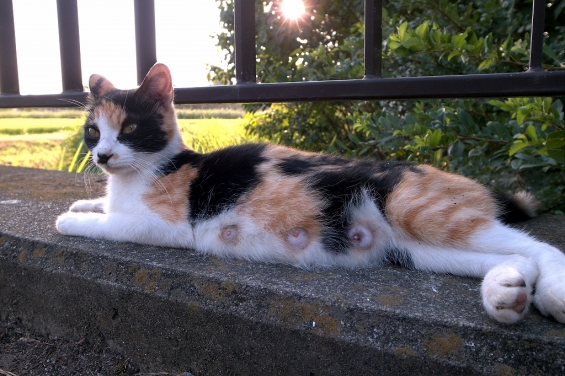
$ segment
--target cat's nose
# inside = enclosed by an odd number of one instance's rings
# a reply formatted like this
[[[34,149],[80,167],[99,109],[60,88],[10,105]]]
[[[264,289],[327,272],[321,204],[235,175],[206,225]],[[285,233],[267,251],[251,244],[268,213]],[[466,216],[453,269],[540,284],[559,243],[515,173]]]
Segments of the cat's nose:
[[[100,164],[107,164],[108,160],[113,156],[113,154],[107,155],[109,154],[104,154],[98,153],[97,156],[98,158],[97,163]]]

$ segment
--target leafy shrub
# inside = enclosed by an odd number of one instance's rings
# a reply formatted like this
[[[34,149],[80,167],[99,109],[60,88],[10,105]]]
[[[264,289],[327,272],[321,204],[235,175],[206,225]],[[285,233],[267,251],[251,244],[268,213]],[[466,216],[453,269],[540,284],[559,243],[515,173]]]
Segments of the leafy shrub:
[[[336,152],[355,157],[406,160],[432,164],[446,170],[461,173],[503,191],[530,190],[539,198],[544,208],[555,213],[565,213],[565,123],[563,117],[563,98],[501,98],[489,99],[398,101],[351,101],[316,103],[254,104],[245,106],[249,114],[247,128],[249,132],[283,144],[309,150]],[[480,0],[472,3],[459,0],[390,0],[383,10],[383,77],[389,77],[508,72],[521,72],[528,68],[530,37],[531,1]],[[311,0],[303,21],[289,22],[280,12],[281,0],[256,2],[257,77],[259,82],[273,82],[361,78],[363,74],[363,2],[355,0]],[[565,26],[561,20],[565,14],[565,0],[553,2],[546,10],[543,68],[549,70],[565,70]],[[226,84],[234,83],[233,24],[233,0],[218,0],[225,31],[217,35],[217,45],[225,51],[228,63],[227,68],[210,67],[209,79]]]

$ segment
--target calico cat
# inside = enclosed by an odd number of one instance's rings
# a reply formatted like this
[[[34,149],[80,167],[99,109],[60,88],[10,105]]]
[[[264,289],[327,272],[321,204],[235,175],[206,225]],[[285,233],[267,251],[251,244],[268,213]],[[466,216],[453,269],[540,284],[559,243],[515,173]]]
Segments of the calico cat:
[[[203,253],[266,262],[282,262],[300,267],[365,266],[392,260],[420,270],[484,278],[481,290],[484,307],[489,315],[502,323],[515,323],[525,316],[531,302],[543,313],[565,324],[565,256],[561,251],[504,224],[534,216],[534,200],[525,193],[509,197],[495,193],[472,180],[427,166],[400,162],[380,162],[372,160],[351,160],[334,156],[304,152],[276,145],[254,144],[235,146],[205,154],[196,153],[183,145],[174,110],[171,74],[164,64],[155,64],[138,89],[126,91],[117,89],[101,75],[92,75],[90,79],[89,114],[84,126],[84,141],[92,153],[92,161],[109,175],[106,197],[94,200],[79,200],[57,219],[56,227],[62,234],[173,247],[191,248]]]

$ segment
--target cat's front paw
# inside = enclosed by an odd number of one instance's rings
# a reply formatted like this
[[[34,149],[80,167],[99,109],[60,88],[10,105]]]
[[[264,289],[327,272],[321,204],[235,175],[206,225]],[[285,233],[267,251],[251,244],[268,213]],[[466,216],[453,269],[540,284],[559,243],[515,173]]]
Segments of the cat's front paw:
[[[59,216],[56,221],[56,227],[58,231],[62,234],[67,235],[73,235],[75,231],[73,231],[78,225],[79,222],[73,212],[68,212]]]
[[[104,212],[104,201],[101,199],[97,199],[95,200],[79,200],[73,203],[70,208],[70,211],[75,212]]]
[[[92,218],[100,214],[94,213],[87,213],[67,212],[59,216],[56,221],[56,227],[58,231],[62,234],[66,235],[81,236],[91,236],[93,231],[95,227],[96,218]]]
[[[565,271],[563,272],[554,274],[550,276],[544,276],[539,278],[536,284],[536,291],[534,297],[534,304],[543,315],[547,316],[551,316],[560,323],[565,323]]]
[[[515,269],[511,267],[496,267],[487,273],[483,281],[481,289],[483,304],[488,314],[499,322],[510,324],[515,323],[522,319],[527,313],[532,300],[532,286],[528,286],[524,277]]]

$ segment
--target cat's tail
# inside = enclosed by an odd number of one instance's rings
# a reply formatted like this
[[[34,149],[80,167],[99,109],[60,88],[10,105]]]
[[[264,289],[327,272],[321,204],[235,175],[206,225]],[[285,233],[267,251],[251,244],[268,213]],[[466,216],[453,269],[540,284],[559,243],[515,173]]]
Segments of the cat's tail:
[[[535,217],[539,208],[538,203],[532,195],[525,191],[521,191],[513,195],[509,195],[498,192],[493,192],[493,195],[498,205],[499,211],[497,218],[504,223],[513,223],[527,220]]]

